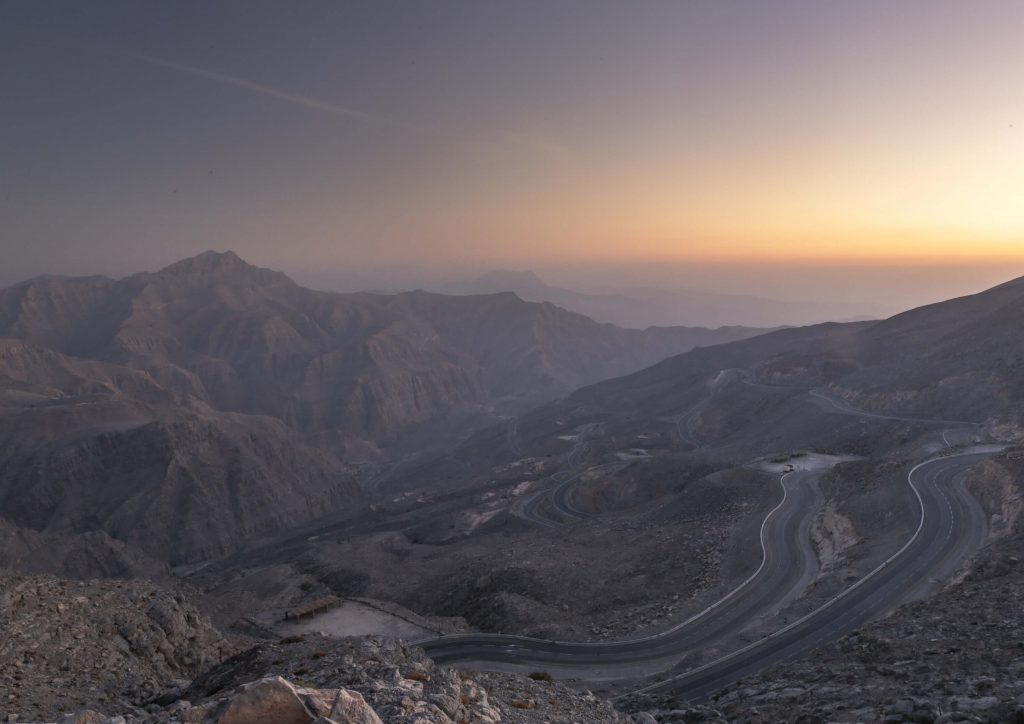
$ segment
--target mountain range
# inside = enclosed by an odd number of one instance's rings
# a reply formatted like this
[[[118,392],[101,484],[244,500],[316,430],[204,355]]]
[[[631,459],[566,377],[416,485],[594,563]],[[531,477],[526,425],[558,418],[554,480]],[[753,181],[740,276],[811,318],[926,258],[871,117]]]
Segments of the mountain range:
[[[913,309],[881,321],[821,325],[781,330],[752,339],[692,351],[664,360],[648,369],[578,391],[570,398],[617,408],[649,404],[670,405],[672,397],[702,389],[724,369],[746,370],[749,379],[781,389],[826,388],[857,407],[881,415],[971,421],[1002,429],[1004,435],[1015,436],[1022,421],[1020,403],[1024,395],[1024,339],[1019,332],[1024,321],[1024,277],[976,294]]]
[[[282,273],[250,266],[234,254],[209,252],[162,269],[121,279],[42,277],[0,291],[0,512],[13,526],[67,536],[100,530],[161,560],[179,564],[227,551],[246,540],[332,513],[356,512],[366,501],[363,484],[392,460],[425,444],[452,440],[502,416],[559,397],[584,384],[640,369],[674,353],[761,333],[752,328],[682,328],[620,329],[546,303],[527,303],[511,293],[459,297],[417,292],[390,295],[324,293],[302,288]]]
[[[525,302],[512,292],[465,296],[313,292],[228,254],[204,254],[156,272],[119,279],[43,277],[0,292],[0,566],[44,575],[145,577],[188,582],[219,627],[233,634],[281,637],[266,660],[285,661],[278,649],[301,641],[281,616],[339,598],[366,601],[377,612],[439,634],[463,632],[455,646],[487,647],[494,632],[534,636],[538,646],[609,645],[670,635],[696,611],[715,612],[694,636],[711,636],[711,645],[678,650],[680,672],[738,646],[737,655],[867,580],[923,529],[917,558],[896,561],[917,577],[903,594],[944,590],[930,615],[976,589],[957,587],[955,571],[1001,566],[998,576],[1019,586],[1018,555],[1003,560],[981,546],[985,535],[1019,543],[1024,341],[1024,279],[880,320],[768,330],[614,327],[546,303]],[[852,645],[873,668],[878,652],[858,647],[870,621],[904,600],[893,598],[862,615],[865,625],[838,643],[844,663]],[[911,636],[934,635],[908,608],[887,619]],[[910,477],[921,461],[955,467],[915,489]],[[974,638],[970,621],[945,616],[941,626],[965,647]],[[774,683],[765,683],[757,700],[784,719]],[[626,706],[661,711],[660,700],[640,697]],[[792,560],[762,577],[758,562]],[[330,611],[304,624],[331,629]],[[998,625],[1007,610],[1002,603],[986,614]],[[946,666],[914,675],[948,678]],[[722,702],[743,713],[742,696]],[[751,663],[752,671],[773,661],[767,654]],[[528,670],[556,666],[542,656]]]

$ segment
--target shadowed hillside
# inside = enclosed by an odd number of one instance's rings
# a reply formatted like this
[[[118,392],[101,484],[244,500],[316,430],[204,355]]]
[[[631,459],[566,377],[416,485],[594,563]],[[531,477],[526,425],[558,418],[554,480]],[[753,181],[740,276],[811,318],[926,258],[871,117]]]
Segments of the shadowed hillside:
[[[392,457],[414,451],[428,441],[443,442],[499,416],[565,394],[580,385],[638,369],[678,351],[758,333],[744,328],[623,330],[547,304],[529,304],[510,294],[457,298],[419,292],[395,295],[321,293],[302,288],[280,273],[248,265],[234,254],[209,252],[162,269],[121,279],[41,277],[0,292],[0,512],[15,527],[61,535],[101,531],[163,560],[179,563],[222,553],[245,541],[326,515],[355,513],[366,501],[358,481],[373,478]]]

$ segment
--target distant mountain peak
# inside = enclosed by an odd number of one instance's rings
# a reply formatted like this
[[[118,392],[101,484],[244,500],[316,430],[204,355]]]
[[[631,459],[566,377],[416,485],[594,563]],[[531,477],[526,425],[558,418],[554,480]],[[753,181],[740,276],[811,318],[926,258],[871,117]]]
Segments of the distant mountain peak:
[[[284,273],[255,266],[245,261],[233,251],[216,252],[211,250],[177,262],[161,269],[155,276],[166,278],[184,277],[227,281],[248,279],[265,283],[291,281]]]
[[[181,260],[161,269],[159,273],[168,273],[233,269],[252,267],[234,252],[229,250],[222,252],[210,250],[191,257]]]
[[[199,260],[204,258],[217,260],[218,263],[245,264],[245,263],[238,254],[231,250],[220,252],[209,250],[194,257]]]
[[[519,270],[497,269],[485,273],[476,279],[476,285],[494,291],[510,291],[536,289],[548,289],[549,285],[531,270]]]

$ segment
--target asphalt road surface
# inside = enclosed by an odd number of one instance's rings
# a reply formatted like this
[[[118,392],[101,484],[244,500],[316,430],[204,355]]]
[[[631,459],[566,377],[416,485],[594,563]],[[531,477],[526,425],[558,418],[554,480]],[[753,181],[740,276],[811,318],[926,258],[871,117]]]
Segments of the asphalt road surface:
[[[949,426],[968,427],[976,430],[981,425],[973,422],[927,418],[909,417],[872,413],[853,407],[844,399],[819,388],[808,390],[813,402],[826,412],[849,415],[866,418],[912,422]]]
[[[918,529],[901,549],[866,576],[836,597],[801,619],[757,642],[697,669],[642,689],[646,693],[672,693],[693,701],[707,697],[713,691],[775,663],[796,657],[854,630],[900,604],[924,594],[953,573],[964,560],[982,545],[987,535],[987,517],[975,498],[966,491],[964,480],[967,469],[990,456],[992,451],[960,454],[929,461],[915,467],[907,477],[918,499],[921,515]]]

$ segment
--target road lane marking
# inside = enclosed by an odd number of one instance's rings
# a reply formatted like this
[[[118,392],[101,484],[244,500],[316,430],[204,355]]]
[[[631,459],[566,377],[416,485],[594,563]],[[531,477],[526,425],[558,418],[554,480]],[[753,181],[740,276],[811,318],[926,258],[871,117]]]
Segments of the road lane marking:
[[[778,478],[783,490],[783,498],[763,519],[760,529],[760,539],[762,550],[762,562],[754,573],[724,596],[701,611],[680,623],[660,633],[638,638],[615,641],[591,642],[560,642],[560,645],[584,646],[602,646],[631,645],[664,638],[695,622],[714,610],[733,597],[759,575],[766,565],[768,554],[765,538],[766,527],[773,514],[783,506],[788,498],[788,489],[786,485],[786,478],[800,471],[791,471]],[[477,636],[480,634],[451,634],[412,642],[414,646],[432,642],[453,641]],[[497,636],[511,636],[517,641],[526,641],[538,643],[551,643],[547,640],[509,634],[493,634]]]
[[[925,507],[924,502],[913,480],[914,473],[923,466],[938,460],[949,460],[953,455],[941,458],[932,458],[915,465],[907,475],[907,481],[918,501],[920,514],[920,521],[913,535],[899,550],[858,581],[816,609],[790,624],[770,634],[762,639],[690,671],[627,693],[614,698],[616,699],[631,695],[648,693],[679,682],[761,646],[795,628],[849,595],[870,580],[890,563],[904,553],[919,537],[925,521]]]

